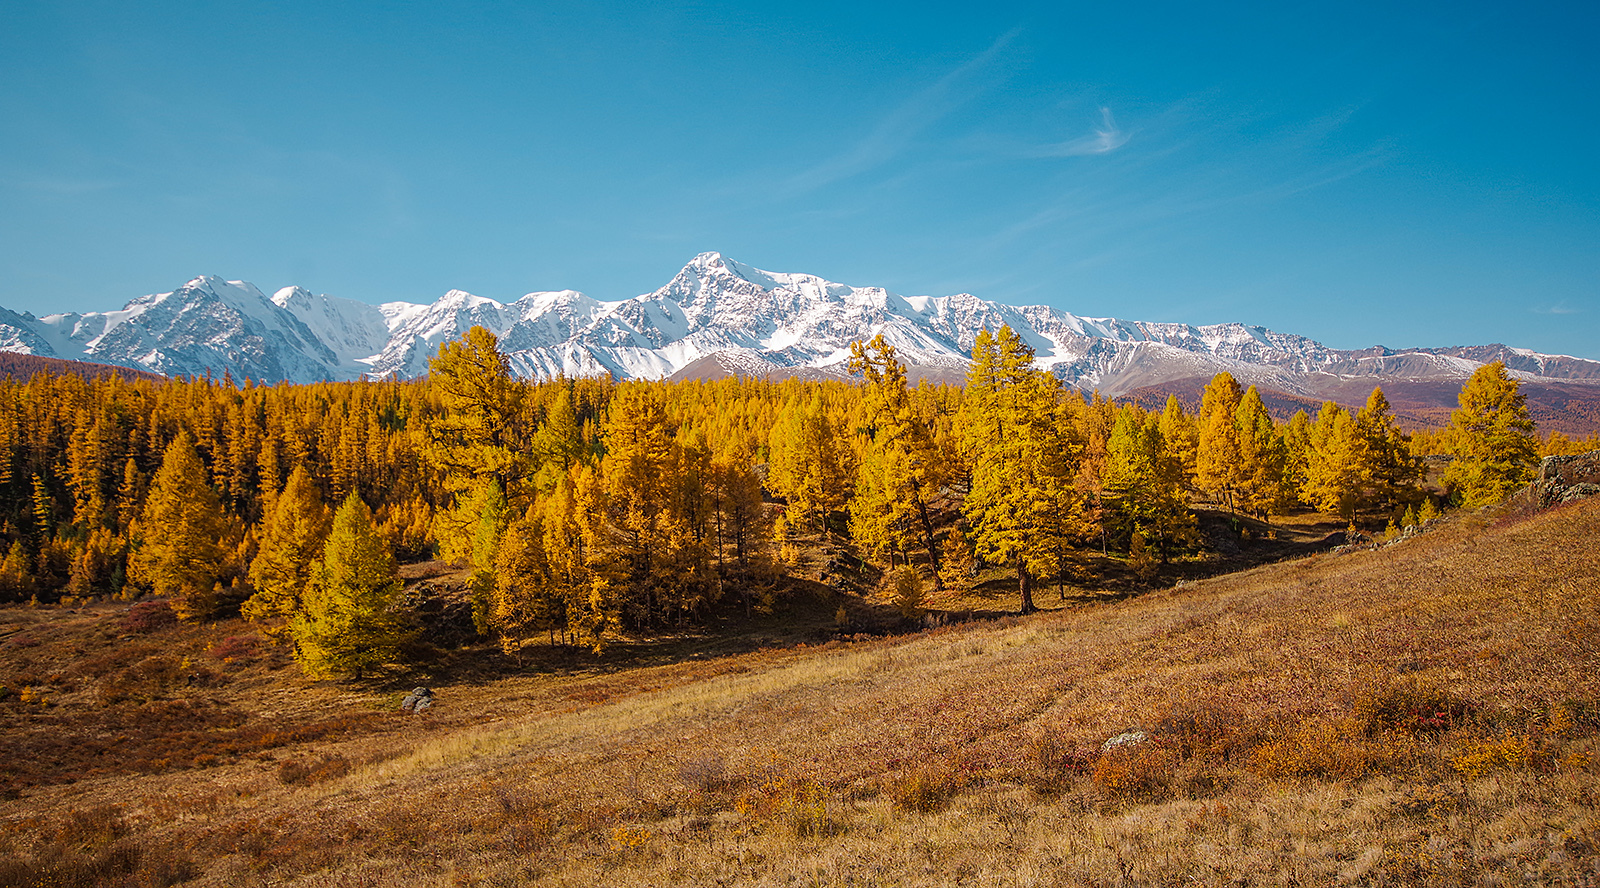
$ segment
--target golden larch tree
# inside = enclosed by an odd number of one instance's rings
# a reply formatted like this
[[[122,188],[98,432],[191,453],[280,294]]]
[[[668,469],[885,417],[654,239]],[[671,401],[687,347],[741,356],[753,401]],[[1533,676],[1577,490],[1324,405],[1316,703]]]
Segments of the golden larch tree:
[[[1463,507],[1472,508],[1496,502],[1532,479],[1538,460],[1539,444],[1520,384],[1508,374],[1503,362],[1497,361],[1478,368],[1464,385],[1458,397],[1459,406],[1451,415],[1450,446],[1454,460],[1444,474],[1443,481]]]
[[[310,581],[312,563],[322,554],[331,525],[331,514],[308,470],[301,464],[291,474],[283,491],[273,499],[259,534],[259,549],[250,566],[249,577],[255,593],[241,606],[242,614],[248,619],[266,624],[269,632],[276,633],[283,622],[299,610],[301,596]]]
[[[173,610],[183,619],[199,619],[214,616],[222,605],[216,587],[222,560],[230,548],[224,539],[227,529],[219,496],[205,481],[206,471],[196,452],[193,438],[184,430],[166,449],[161,466],[153,479],[143,512],[135,528],[136,543],[130,565],[130,580],[156,595],[170,597]]]

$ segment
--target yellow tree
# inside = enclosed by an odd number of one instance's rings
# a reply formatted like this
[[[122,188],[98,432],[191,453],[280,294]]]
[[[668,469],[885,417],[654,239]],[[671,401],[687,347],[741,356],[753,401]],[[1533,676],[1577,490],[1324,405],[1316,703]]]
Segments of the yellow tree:
[[[1235,495],[1242,485],[1244,468],[1239,430],[1236,418],[1242,395],[1241,387],[1228,372],[1217,373],[1205,389],[1198,421],[1196,476],[1198,485],[1231,511],[1235,506]]]
[[[402,585],[392,553],[378,532],[369,509],[357,493],[351,493],[337,511],[321,560],[315,563],[299,610],[289,624],[303,670],[312,677],[361,677],[366,671],[394,660],[407,636],[405,616],[396,609]]]
[[[815,530],[825,530],[829,514],[842,508],[849,499],[851,465],[838,428],[829,418],[826,404],[815,389],[804,402],[795,399],[788,402],[769,436],[769,484],[775,494],[784,497],[788,505],[788,518],[791,524],[803,524]]]
[[[1195,419],[1187,415],[1177,395],[1169,395],[1160,418],[1159,430],[1168,451],[1177,462],[1181,471],[1181,485],[1187,489],[1193,486],[1197,468],[1198,432]]]
[[[255,622],[270,622],[288,618],[299,609],[301,595],[309,582],[312,563],[321,555],[330,527],[331,515],[305,465],[299,465],[292,471],[285,488],[272,502],[260,533],[260,548],[250,566],[250,581],[256,592],[241,607],[243,616]]]
[[[1022,612],[1036,610],[1032,594],[1035,581],[1062,570],[1062,553],[1069,549],[1071,540],[1085,530],[1082,498],[1074,486],[1083,445],[1071,435],[1072,425],[1061,420],[1061,399],[1058,381],[1033,367],[1033,351],[1007,326],[994,335],[981,330],[974,344],[966,394],[963,439],[973,484],[962,508],[971,527],[978,555],[988,562],[1011,565],[1017,570]]]
[[[1324,403],[1315,422],[1309,429],[1309,449],[1307,453],[1306,479],[1301,492],[1302,500],[1323,512],[1336,513],[1345,518],[1352,518],[1360,501],[1366,481],[1365,470],[1368,464],[1364,443],[1357,423],[1342,406],[1329,401]]]
[[[694,525],[687,510],[700,504],[693,502],[691,457],[676,440],[676,430],[669,421],[658,386],[636,383],[621,387],[612,402],[604,433],[606,455],[601,465],[610,519],[621,533],[619,549],[629,586],[629,603],[639,621],[682,619],[715,599],[719,591],[703,539],[696,537]]]
[[[1361,437],[1366,463],[1363,474],[1367,484],[1366,504],[1384,511],[1395,511],[1416,500],[1416,482],[1421,474],[1419,461],[1411,455],[1409,437],[1397,427],[1390,406],[1380,387],[1374,387],[1365,406],[1356,417],[1358,433]]]
[[[500,538],[494,564],[493,580],[485,613],[480,618],[498,639],[504,652],[516,653],[529,638],[541,631],[553,632],[559,626],[565,632],[564,598],[558,590],[544,543],[544,523],[539,510],[535,509],[508,526]]]
[[[879,333],[869,343],[853,342],[849,371],[864,378],[861,425],[865,435],[857,472],[856,496],[851,504],[851,532],[857,542],[880,558],[887,552],[893,567],[895,551],[907,555],[912,548],[923,550],[934,572],[936,587],[940,555],[935,535],[932,502],[942,481],[943,469],[927,423],[912,401],[907,385],[904,365],[899,362],[894,348]]]
[[[1304,410],[1298,410],[1284,429],[1282,435],[1285,447],[1285,495],[1287,499],[1306,501],[1303,491],[1306,483],[1308,466],[1311,449],[1310,432],[1311,424],[1310,418]]]
[[[1263,519],[1280,506],[1283,496],[1287,456],[1286,448],[1253,384],[1240,400],[1234,418],[1238,436],[1237,504],[1244,513]]]
[[[1498,361],[1481,367],[1471,376],[1459,394],[1459,408],[1452,413],[1450,432],[1453,461],[1444,474],[1443,481],[1463,507],[1472,508],[1496,502],[1532,479],[1538,459],[1538,438],[1519,383],[1508,374],[1503,363]]]
[[[130,565],[130,580],[157,595],[170,596],[173,609],[182,619],[199,619],[215,615],[222,603],[215,587],[224,554],[229,548],[224,538],[228,530],[218,495],[205,483],[206,471],[196,452],[193,439],[185,430],[167,447],[161,465],[152,482],[143,513],[135,528],[136,543]]]
[[[1183,469],[1178,457],[1168,448],[1160,430],[1162,417],[1152,414],[1147,417],[1137,406],[1130,404],[1120,410],[1108,444],[1105,478],[1106,518],[1107,530],[1120,547],[1130,546],[1134,535],[1158,547],[1163,564],[1175,549],[1191,541],[1195,522],[1187,507],[1182,488]]]
[[[748,568],[760,542],[767,534],[768,524],[762,498],[761,481],[754,468],[753,448],[749,442],[733,436],[711,462],[708,494],[714,503],[717,544],[716,551],[720,565],[726,546],[733,546],[734,562],[740,570]],[[842,497],[837,505],[843,507]]]
[[[427,423],[427,457],[440,471],[454,507],[437,515],[435,533],[448,558],[457,557],[473,548],[473,536],[479,529],[483,498],[492,485],[517,509],[526,506],[525,488],[532,475],[534,449],[528,446],[530,435],[523,417],[525,388],[511,379],[509,362],[499,350],[497,338],[486,328],[474,326],[459,340],[445,343],[429,364],[429,379],[440,399],[440,411]]]

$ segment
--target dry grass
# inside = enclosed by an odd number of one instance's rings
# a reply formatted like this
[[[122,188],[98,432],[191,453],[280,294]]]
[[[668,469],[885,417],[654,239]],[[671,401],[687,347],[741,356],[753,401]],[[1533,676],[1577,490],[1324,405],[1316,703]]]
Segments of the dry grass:
[[[1473,515],[1393,548],[1274,565],[1110,604],[941,628],[914,636],[771,650],[601,674],[525,676],[436,688],[437,709],[417,719],[382,713],[388,699],[313,686],[290,722],[309,725],[362,716],[364,727],[146,773],[133,766],[66,785],[38,779],[0,807],[0,883],[262,885],[906,885],[1597,884],[1600,875],[1600,501],[1515,520]],[[250,729],[271,692],[246,677],[179,693],[152,666],[155,703],[214,696],[249,719],[207,734]],[[87,697],[162,652],[144,652],[102,665],[72,693]],[[165,654],[203,640],[158,628]],[[10,640],[50,628],[18,611]],[[40,673],[45,693],[64,693]]]

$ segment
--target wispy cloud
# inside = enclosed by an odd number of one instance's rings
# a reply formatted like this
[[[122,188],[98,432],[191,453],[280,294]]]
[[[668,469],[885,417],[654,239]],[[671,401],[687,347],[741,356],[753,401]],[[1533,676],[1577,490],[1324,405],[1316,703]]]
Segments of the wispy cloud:
[[[1581,313],[1580,309],[1574,308],[1564,301],[1545,307],[1536,307],[1532,309],[1535,313],[1554,315],[1572,315]]]
[[[781,189],[791,196],[811,191],[864,173],[888,163],[904,153],[921,133],[956,110],[975,100],[989,85],[985,76],[1021,30],[1016,28],[1002,35],[982,52],[944,75],[897,106],[874,125],[870,131],[844,151],[790,177]]]
[[[1120,148],[1128,142],[1130,135],[1117,125],[1109,107],[1101,107],[1102,126],[1089,135],[1062,142],[1039,147],[1032,154],[1036,157],[1065,157],[1107,154]]]
[[[1306,121],[1286,122],[1262,135],[1262,120],[1216,115],[1203,95],[1162,109],[1144,109],[1137,129],[1138,151],[1116,151],[1128,142],[1130,133],[1118,125],[1108,109],[1102,109],[1102,125],[1092,134],[1036,150],[1035,157],[1105,156],[1106,163],[1062,165],[1042,177],[1029,213],[1019,215],[974,239],[973,251],[980,255],[1013,255],[1021,249],[1053,254],[1052,264],[1076,269],[1106,263],[1131,263],[1195,236],[1203,227],[1201,220],[1245,208],[1279,204],[1358,176],[1387,162],[1390,152],[1382,142],[1351,151],[1328,143],[1350,116],[1346,109]]]

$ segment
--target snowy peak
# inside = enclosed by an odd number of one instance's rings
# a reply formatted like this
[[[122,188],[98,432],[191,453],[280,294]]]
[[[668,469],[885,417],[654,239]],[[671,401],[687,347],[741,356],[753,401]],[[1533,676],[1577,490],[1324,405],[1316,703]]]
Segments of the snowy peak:
[[[1439,349],[1338,351],[1307,338],[1246,324],[1191,325],[1081,316],[1045,306],[1009,306],[967,294],[902,296],[879,287],[857,287],[806,274],[766,272],[712,251],[695,256],[660,289],[630,299],[604,302],[572,290],[530,292],[509,304],[455,289],[431,303],[390,302],[376,306],[287,286],[268,298],[251,283],[206,275],[172,291],[135,298],[119,311],[34,317],[0,310],[0,350],[119,364],[171,375],[223,374],[265,381],[408,377],[424,374],[439,346],[477,324],[494,331],[516,374],[529,378],[608,374],[627,379],[739,372],[807,377],[840,376],[852,341],[882,334],[918,376],[960,380],[978,331],[1008,325],[1035,351],[1040,365],[1072,385],[1109,394],[1228,370],[1241,380],[1292,392],[1311,392],[1332,379],[1460,380],[1484,363],[1498,359],[1524,378],[1600,383],[1600,363],[1496,345]]]
[[[332,351],[339,370],[330,375],[338,378],[362,365],[362,360],[382,350],[389,340],[389,321],[382,309],[367,304],[320,294],[315,295],[302,287],[289,287],[277,291],[271,299],[272,303],[295,318],[318,340]]]

